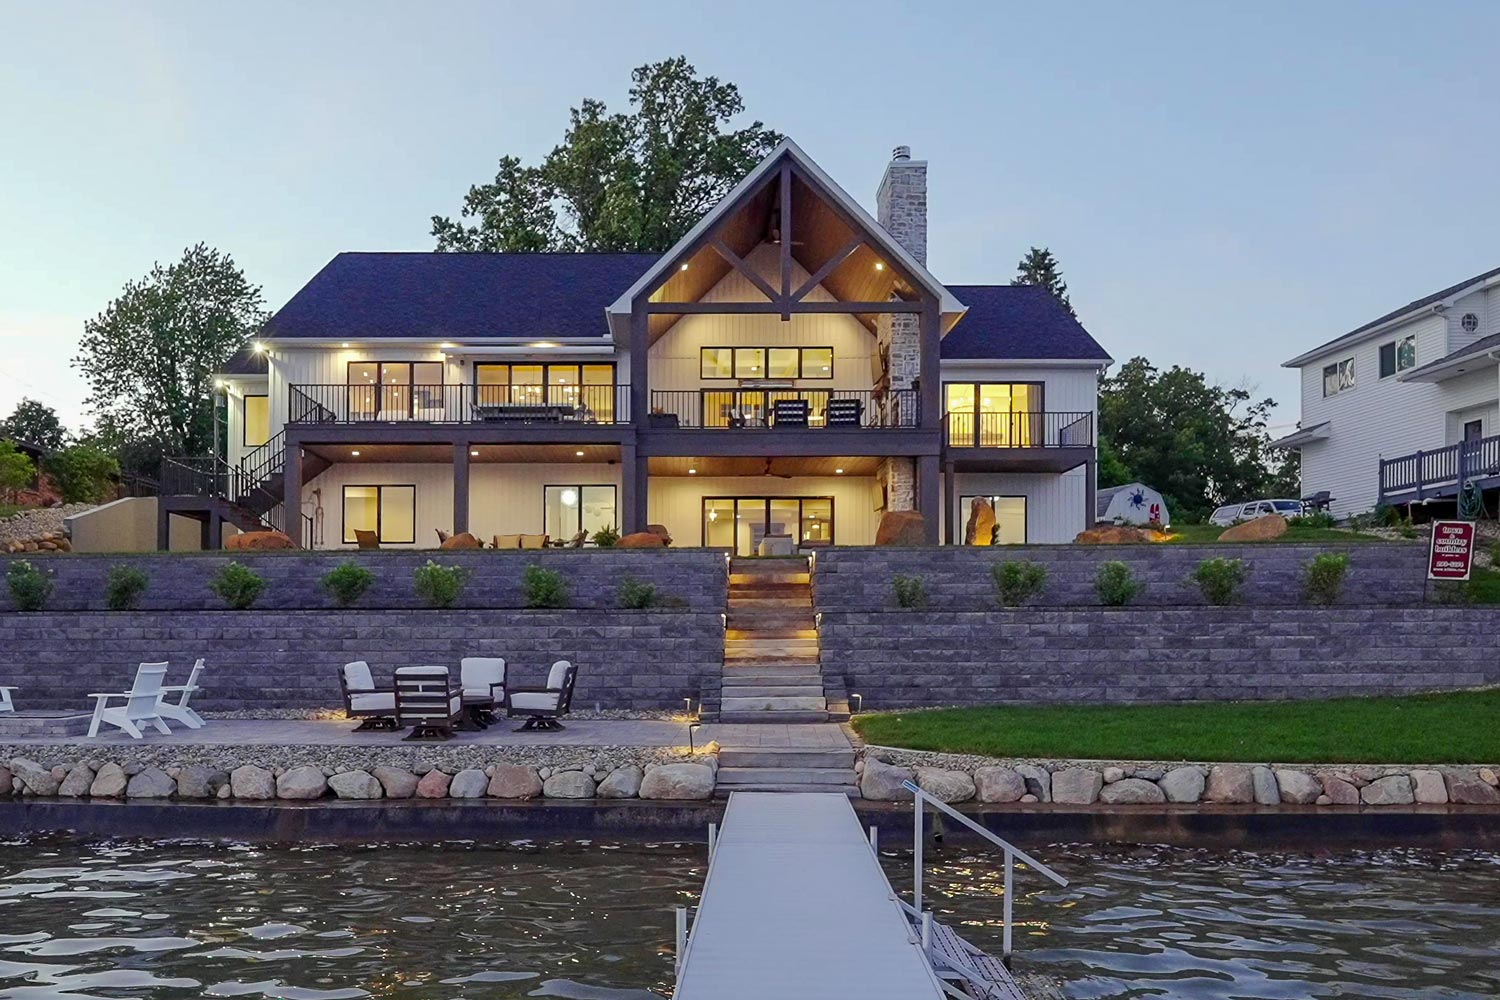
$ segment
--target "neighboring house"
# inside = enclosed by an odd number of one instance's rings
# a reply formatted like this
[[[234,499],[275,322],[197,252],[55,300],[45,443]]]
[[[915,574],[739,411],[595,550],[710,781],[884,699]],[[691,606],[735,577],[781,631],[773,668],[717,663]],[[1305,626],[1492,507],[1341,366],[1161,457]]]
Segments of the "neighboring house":
[[[229,401],[231,496],[212,502],[174,497],[172,511],[245,524],[262,515],[311,548],[350,547],[356,529],[377,532],[383,546],[434,547],[438,529],[491,537],[544,533],[556,541],[609,526],[626,533],[663,524],[677,544],[752,553],[766,534],[790,535],[802,546],[873,543],[882,510],[920,509],[931,543],[960,537],[974,497],[994,499],[1005,542],[1066,542],[1090,523],[1094,506],[1097,383],[1110,357],[1047,291],[1032,286],[943,286],[927,269],[926,166],[898,147],[877,193],[877,223],[794,144],[786,141],[666,254],[341,253],[273,316],[256,351],[243,353],[221,376]],[[285,483],[301,483],[291,506],[303,516],[285,517]]]
[[[1334,497],[1330,512],[1340,517],[1367,512],[1380,503],[1455,502],[1461,476],[1486,488],[1500,486],[1500,273],[1498,268],[1407,304],[1284,364],[1301,370],[1301,428],[1275,444],[1300,450],[1303,496],[1326,491]]]

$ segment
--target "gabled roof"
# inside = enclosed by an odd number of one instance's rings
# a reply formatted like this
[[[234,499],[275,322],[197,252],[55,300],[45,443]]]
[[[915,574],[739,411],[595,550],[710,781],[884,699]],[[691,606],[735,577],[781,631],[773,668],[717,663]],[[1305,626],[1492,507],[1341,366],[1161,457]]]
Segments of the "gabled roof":
[[[380,253],[348,252],[337,255],[266,324],[261,338],[320,341],[360,341],[378,337],[463,341],[483,339],[543,340],[608,336],[599,311],[659,258],[654,254],[546,253]]]
[[[623,343],[628,336],[628,324],[633,300],[644,291],[655,288],[668,278],[684,253],[733,212],[744,195],[765,184],[784,159],[788,159],[813,180],[848,214],[859,222],[870,242],[893,260],[938,300],[942,328],[945,333],[964,312],[964,304],[946,288],[852,197],[830,177],[790,139],[785,139],[738,183],[726,196],[612,303],[607,310],[612,328]]]
[[[1500,276],[1500,267],[1483,273],[1434,293],[1412,301],[1338,337],[1283,363],[1283,367],[1297,367],[1333,349],[1362,339],[1365,335],[1409,314],[1417,313],[1463,295],[1473,288]]]
[[[967,305],[968,311],[941,342],[941,357],[946,360],[985,359],[1086,360],[1107,364],[1112,358],[1046,288],[1033,285],[955,285],[948,288]]]
[[[1420,367],[1400,374],[1397,381],[1441,381],[1465,373],[1470,364],[1484,361],[1487,354],[1500,353],[1500,332],[1482,338],[1456,350],[1441,358]]]
[[[225,363],[217,374],[229,376],[263,376],[268,374],[268,359],[265,351],[255,351],[253,345],[247,345],[239,350]]]

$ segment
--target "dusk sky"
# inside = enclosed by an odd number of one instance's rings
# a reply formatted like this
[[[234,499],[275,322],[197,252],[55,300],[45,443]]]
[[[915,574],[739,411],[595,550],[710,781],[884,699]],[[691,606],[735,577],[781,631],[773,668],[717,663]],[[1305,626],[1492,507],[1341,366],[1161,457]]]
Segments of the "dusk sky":
[[[468,185],[489,179],[502,153],[535,161],[560,139],[570,105],[594,96],[623,111],[631,67],[677,54],[740,87],[750,116],[788,134],[867,207],[891,147],[902,142],[930,163],[930,268],[949,283],[1007,282],[1028,245],[1048,245],[1060,257],[1079,318],[1119,362],[1141,353],[1159,365],[1184,364],[1279,399],[1278,426],[1296,421],[1295,376],[1279,362],[1405,302],[1500,264],[1500,201],[1492,193],[1500,137],[1493,110],[1500,74],[1485,42],[1500,35],[1500,6],[1491,3],[1227,4],[836,4],[554,3],[133,4],[3,3],[5,55],[0,68],[0,417],[27,394],[55,406],[73,429],[86,422],[83,384],[68,364],[84,325],[128,282],[201,240],[230,253],[277,309],[339,250],[431,250],[430,215],[456,213]]]

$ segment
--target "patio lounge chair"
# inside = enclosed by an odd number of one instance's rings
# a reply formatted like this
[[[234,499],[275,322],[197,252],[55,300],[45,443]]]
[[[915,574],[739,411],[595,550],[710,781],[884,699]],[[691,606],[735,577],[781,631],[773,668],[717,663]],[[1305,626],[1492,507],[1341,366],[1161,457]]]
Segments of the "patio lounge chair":
[[[578,669],[568,660],[560,660],[554,663],[549,673],[546,688],[508,688],[505,695],[506,714],[510,718],[525,717],[527,721],[517,730],[560,730],[564,728],[558,719],[569,712]]]
[[[395,699],[398,724],[403,727],[410,726],[413,730],[404,739],[408,741],[435,740],[444,741],[450,739],[462,715],[462,690],[451,678],[447,666],[428,666],[398,667],[395,672]]]
[[[463,657],[460,662],[460,681],[463,702],[477,726],[484,727],[495,721],[495,708],[504,702],[505,688],[506,660],[500,657]]]
[[[374,730],[393,730],[397,728],[395,695],[393,687],[377,687],[374,683],[368,663],[362,660],[348,663],[341,668],[339,676],[346,716],[351,719],[364,720],[353,731]]]
[[[11,693],[18,689],[13,686],[0,686],[0,713],[15,711]]]
[[[192,729],[202,728],[205,724],[205,720],[189,706],[192,695],[199,690],[197,682],[204,668],[204,658],[198,658],[192,668],[187,683],[182,685],[162,686],[161,691],[161,698],[157,708],[158,715],[165,719],[179,722]],[[176,702],[169,702],[166,697],[172,693],[178,696]]]
[[[142,738],[141,726],[147,724],[154,726],[161,734],[170,735],[170,730],[159,714],[162,683],[168,663],[141,663],[129,692],[94,693],[89,695],[95,702],[88,738],[96,738],[101,722],[121,729],[135,739]],[[124,700],[124,705],[109,708],[109,700]]]
[[[356,538],[356,542],[359,549],[364,550],[378,550],[380,546],[379,535],[374,531],[359,529],[355,529],[354,533]]]

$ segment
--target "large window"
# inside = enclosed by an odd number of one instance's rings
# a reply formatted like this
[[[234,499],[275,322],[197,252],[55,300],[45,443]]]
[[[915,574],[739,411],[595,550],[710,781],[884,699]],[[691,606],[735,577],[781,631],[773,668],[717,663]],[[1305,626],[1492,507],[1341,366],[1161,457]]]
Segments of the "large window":
[[[1401,339],[1379,346],[1379,362],[1380,378],[1383,379],[1416,366],[1416,340],[1415,335],[1409,335]]]
[[[833,351],[831,347],[705,347],[700,349],[700,376],[704,379],[831,379],[833,375]]]
[[[243,397],[242,442],[245,447],[258,447],[266,443],[270,437],[270,416],[269,397],[265,395],[247,395]]]
[[[352,419],[398,420],[403,419],[441,419],[443,408],[443,389],[444,365],[440,362],[349,362],[347,370],[348,411]]]
[[[1045,446],[1043,383],[951,383],[945,383],[945,408],[948,418],[950,447],[1030,447]]]
[[[1345,391],[1353,389],[1355,385],[1355,361],[1352,357],[1324,367],[1323,372],[1323,394],[1325,398],[1333,396]]]
[[[767,535],[789,537],[795,547],[830,546],[834,540],[834,503],[832,497],[762,497],[708,497],[703,500],[703,544],[707,547],[728,549],[738,555],[755,555],[761,542]]]
[[[612,485],[561,485],[544,487],[544,531],[553,540],[570,539],[582,531],[591,536],[603,527],[616,528],[617,521],[616,487]]]
[[[485,364],[474,365],[476,405],[491,407],[512,406],[552,406],[568,408],[599,422],[613,422],[615,410],[615,366],[611,364]]]
[[[415,485],[368,485],[363,486],[344,486],[343,491],[343,542],[351,544],[357,541],[355,530],[373,531],[383,544],[413,544],[415,540]]]
[[[995,524],[988,539],[977,538],[971,544],[989,545],[1024,544],[1027,540],[1027,498],[1023,496],[1003,496],[993,495],[983,498],[990,501],[994,511]],[[970,495],[960,497],[959,512],[962,526],[959,533],[963,536],[965,543],[970,543],[966,532],[973,510],[974,503],[979,497]]]

